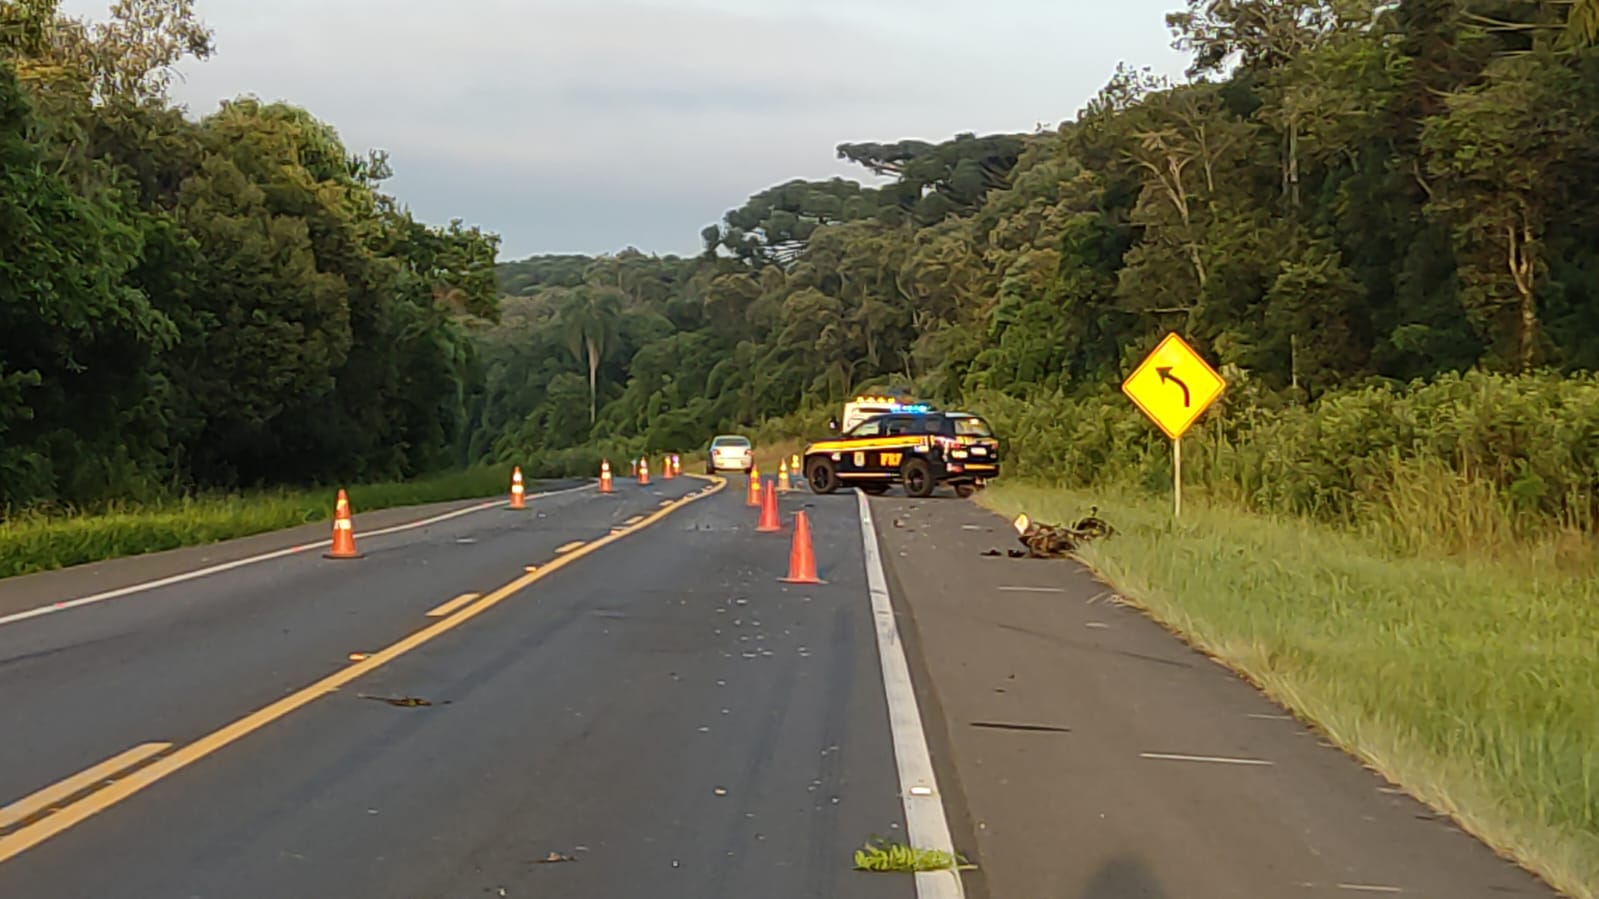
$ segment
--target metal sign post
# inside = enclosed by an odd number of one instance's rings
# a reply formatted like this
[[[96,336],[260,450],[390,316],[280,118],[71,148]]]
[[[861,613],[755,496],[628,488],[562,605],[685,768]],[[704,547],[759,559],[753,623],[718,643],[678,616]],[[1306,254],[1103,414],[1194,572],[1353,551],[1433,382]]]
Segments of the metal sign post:
[[[1172,441],[1173,457],[1174,517],[1181,518],[1181,437],[1215,401],[1226,387],[1226,382],[1203,358],[1176,333],[1168,334],[1122,384],[1123,391]]]
[[[1182,487],[1181,468],[1181,438],[1172,440],[1173,452],[1174,511],[1174,518],[1180,518],[1181,508],[1181,491]]]

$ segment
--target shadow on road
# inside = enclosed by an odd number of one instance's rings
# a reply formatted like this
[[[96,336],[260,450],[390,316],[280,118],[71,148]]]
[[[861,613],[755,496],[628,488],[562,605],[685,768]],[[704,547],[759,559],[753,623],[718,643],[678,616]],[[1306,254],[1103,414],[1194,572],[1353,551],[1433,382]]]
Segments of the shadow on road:
[[[1142,861],[1124,856],[1109,861],[1101,866],[1090,881],[1079,899],[1168,899],[1168,895],[1161,886],[1152,871]]]

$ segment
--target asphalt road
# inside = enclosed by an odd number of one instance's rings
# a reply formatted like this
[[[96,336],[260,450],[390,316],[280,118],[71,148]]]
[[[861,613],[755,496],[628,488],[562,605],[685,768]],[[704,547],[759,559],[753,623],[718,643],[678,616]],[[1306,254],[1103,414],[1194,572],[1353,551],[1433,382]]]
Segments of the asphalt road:
[[[1007,522],[966,501],[888,497],[871,500],[916,675],[928,733],[951,810],[955,839],[979,867],[965,876],[967,895],[976,899],[1258,899],[1378,896],[1483,899],[1556,896],[1549,888],[1333,747],[1232,673],[1193,650],[1136,610],[1116,602],[1113,592],[1076,562],[983,557],[984,550],[1020,548]]]
[[[620,478],[616,495],[585,491],[533,500],[530,512],[489,509],[379,537],[355,536],[365,559],[333,561],[306,551],[0,627],[0,802],[0,890],[0,896],[140,899],[363,896],[427,899],[476,896],[709,897],[911,897],[910,878],[853,872],[853,850],[870,836],[903,834],[905,824],[853,495],[784,497],[784,515],[808,506],[824,586],[784,585],[791,533],[758,534],[738,483],[675,508],[667,505],[709,485],[689,478],[640,487]],[[67,600],[116,585],[116,565],[49,574],[45,601]],[[96,771],[89,781],[25,808],[27,798],[132,750],[131,772]],[[0,581],[0,608],[23,606],[14,584]],[[41,598],[45,576],[26,582],[28,602]],[[130,560],[125,581],[157,572]],[[467,592],[480,595],[442,613],[437,607]],[[401,707],[382,700],[409,696],[432,704]]]
[[[962,878],[971,899],[1210,899],[1385,895],[1455,899],[1554,896],[1546,887],[1338,752],[1242,682],[1128,607],[1074,563],[981,557],[1015,544],[1006,522],[956,498],[870,500],[880,540],[863,541],[859,496],[784,496],[784,533],[758,534],[738,478],[717,493],[700,478],[634,484],[621,478],[612,496],[585,489],[534,498],[525,513],[471,503],[358,517],[359,560],[326,560],[305,541],[324,539],[326,526],[0,582],[0,897],[156,899],[357,896],[439,899],[479,896],[952,898],[951,878],[853,872],[853,851],[874,834],[899,840],[953,826],[955,846],[979,867]],[[823,586],[785,585],[793,511],[808,511]],[[163,585],[122,594],[117,589],[153,580]],[[908,656],[913,690],[894,663]],[[233,566],[178,581],[185,570]]]

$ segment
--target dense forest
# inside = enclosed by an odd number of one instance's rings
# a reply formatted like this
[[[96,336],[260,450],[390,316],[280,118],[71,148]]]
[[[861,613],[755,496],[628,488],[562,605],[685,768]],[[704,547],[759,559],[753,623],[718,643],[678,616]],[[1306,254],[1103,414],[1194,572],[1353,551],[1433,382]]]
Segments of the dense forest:
[[[0,11],[0,508],[137,500],[207,488],[407,476],[464,462],[470,385],[477,382],[474,346],[462,322],[494,320],[496,239],[471,228],[426,226],[378,187],[390,172],[383,155],[354,156],[330,127],[293,106],[239,98],[194,121],[172,106],[166,90],[173,63],[212,53],[212,33],[195,17],[190,0],[118,0],[109,22],[89,23],[61,16],[55,0],[6,0]]]
[[[1109,475],[1169,484],[1168,449],[1116,390],[1129,368],[1167,331],[1181,332],[1229,375],[1230,392],[1196,430],[1195,476],[1228,483],[1257,505],[1350,516],[1383,478],[1440,474],[1491,480],[1500,501],[1569,524],[1591,525],[1599,475],[1599,324],[1599,214],[1589,196],[1599,172],[1599,1],[1525,0],[1194,0],[1167,20],[1193,64],[1183,84],[1125,65],[1072,117],[1053,130],[920,141],[842,143],[836,152],[887,183],[794,180],[762,191],[703,231],[699,255],[541,256],[491,267],[497,240],[474,230],[422,226],[377,190],[385,159],[350,157],[329,128],[296,109],[239,100],[194,123],[166,107],[160,76],[175,59],[210,49],[185,0],[122,0],[120,16],[161,14],[156,28],[82,27],[37,0],[7,5],[0,193],[8,280],[0,349],[0,490],[8,501],[93,498],[97,491],[402,474],[462,461],[552,459],[584,449],[685,450],[735,426],[778,437],[811,432],[852,392],[890,383],[989,415],[1004,433],[1017,473],[1085,484]]]
[[[873,188],[845,180],[788,182],[760,193],[705,231],[698,258],[654,258],[631,250],[603,258],[539,257],[499,266],[505,319],[484,338],[488,378],[477,449],[519,455],[623,435],[653,449],[696,445],[711,432],[823,407],[823,415],[790,417],[794,432],[814,427],[853,390],[906,383],[933,401],[971,405],[1002,423],[1024,473],[1088,483],[1113,466],[1163,484],[1168,451],[1115,387],[1164,333],[1178,330],[1229,374],[1234,389],[1195,436],[1210,443],[1201,472],[1223,473],[1260,503],[1354,514],[1353,499],[1392,452],[1495,478],[1530,508],[1572,519],[1592,514],[1599,408],[1588,372],[1599,366],[1599,215],[1590,193],[1599,180],[1599,63],[1592,7],[1551,2],[1195,0],[1168,22],[1193,61],[1187,84],[1172,84],[1125,65],[1076,116],[1051,132],[839,145],[838,155],[893,183]]]

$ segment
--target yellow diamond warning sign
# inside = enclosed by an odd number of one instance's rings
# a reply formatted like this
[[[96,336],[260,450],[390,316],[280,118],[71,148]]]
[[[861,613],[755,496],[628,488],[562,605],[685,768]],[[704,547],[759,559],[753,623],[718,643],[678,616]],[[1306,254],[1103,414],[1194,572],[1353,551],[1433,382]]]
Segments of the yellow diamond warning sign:
[[[1122,385],[1122,389],[1143,412],[1173,440],[1179,439],[1227,387],[1225,380],[1193,349],[1176,332],[1167,335]]]

